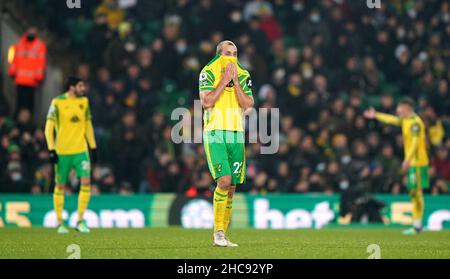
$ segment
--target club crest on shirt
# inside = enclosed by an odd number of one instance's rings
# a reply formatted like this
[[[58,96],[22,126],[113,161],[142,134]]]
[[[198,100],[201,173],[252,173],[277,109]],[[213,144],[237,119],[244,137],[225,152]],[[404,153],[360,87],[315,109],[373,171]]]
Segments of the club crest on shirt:
[[[70,119],[70,120],[72,123],[76,123],[80,122],[80,118],[76,115],[73,115]]]
[[[415,134],[417,134],[420,130],[420,126],[417,124],[415,124],[411,126],[411,131]]]
[[[216,164],[215,169],[216,167],[216,171],[220,173],[222,169],[222,164]]]

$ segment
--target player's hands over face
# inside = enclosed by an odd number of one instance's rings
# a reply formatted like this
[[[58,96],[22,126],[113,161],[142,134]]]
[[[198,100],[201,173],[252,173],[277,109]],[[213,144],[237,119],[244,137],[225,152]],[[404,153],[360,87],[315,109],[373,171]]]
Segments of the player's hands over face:
[[[232,65],[232,70],[233,76],[232,74],[232,79],[234,83],[235,84],[239,84],[238,77],[238,72],[237,65],[233,63],[228,64],[231,65]]]
[[[368,118],[369,119],[374,119],[376,115],[376,110],[373,108],[369,108],[371,109],[366,109],[368,110],[364,111],[364,117]]]
[[[222,78],[227,85],[233,78],[233,73],[234,75],[233,68],[233,64],[231,63],[229,63],[225,69],[225,70],[222,75]]]

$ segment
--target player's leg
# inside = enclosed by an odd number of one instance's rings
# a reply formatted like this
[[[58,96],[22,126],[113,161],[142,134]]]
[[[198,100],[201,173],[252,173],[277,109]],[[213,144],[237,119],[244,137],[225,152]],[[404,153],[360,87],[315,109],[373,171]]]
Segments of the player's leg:
[[[74,164],[75,169],[79,178],[80,176],[80,189],[78,199],[78,214],[77,231],[84,233],[89,233],[90,231],[83,219],[85,211],[88,207],[90,201],[91,193],[91,181],[90,177],[91,171],[89,154],[86,152],[79,154],[75,155]]]
[[[228,194],[231,186],[231,171],[229,167],[227,150],[223,140],[222,131],[205,131],[203,135],[203,139],[205,154],[210,172],[217,185],[214,192],[213,201],[214,223],[214,245],[224,247],[228,246],[227,245],[225,238],[224,218]]]
[[[424,201],[423,196],[422,189],[418,188],[417,189],[412,191],[411,193],[411,197],[413,206],[412,219],[413,217],[413,228],[419,233],[422,229],[422,221],[424,210]]]
[[[410,235],[412,234],[416,234],[422,231],[422,222],[424,211],[424,207],[423,188],[428,188],[429,186],[428,171],[428,167],[411,167],[408,172],[408,188],[410,192],[411,201],[413,206],[412,218],[413,220],[413,227],[408,230],[404,231],[404,234]]]
[[[231,186],[231,175],[225,175],[217,178],[217,184],[216,188],[214,192],[213,202],[214,220],[214,245],[224,247],[228,246],[227,241],[225,237],[225,230],[226,232],[225,222],[227,207],[227,201]]]
[[[229,164],[231,169],[232,175],[232,186],[230,189],[227,200],[226,215],[225,222],[225,226],[226,230],[228,229],[230,222],[232,214],[232,210],[233,198],[236,187],[236,185],[242,184],[245,180],[245,151],[244,136],[243,132],[227,132],[227,151],[229,155]]]
[[[232,185],[228,193],[227,201],[227,205],[225,211],[225,215],[224,222],[225,234],[228,231],[232,217],[233,199],[236,188],[236,186],[244,183],[245,179],[246,163],[245,157],[245,153],[244,132],[228,132],[227,145],[227,150],[229,155],[229,162],[232,174],[232,179],[231,183]],[[229,247],[234,247],[239,246],[232,242],[226,237]]]
[[[227,200],[224,217],[224,232],[225,234],[226,235],[229,229],[230,224],[232,215],[233,199],[236,188],[236,186],[232,185],[229,190]],[[225,236],[225,241],[226,239],[227,245],[227,247],[236,247],[239,245],[238,244],[231,242],[227,236]]]
[[[55,187],[53,195],[53,200],[54,210],[56,214],[58,224],[57,228],[57,232],[61,234],[65,234],[70,232],[69,231],[65,225],[62,216],[63,211],[64,207],[64,190],[65,184],[56,184]]]
[[[413,200],[413,226],[416,231],[422,231],[423,224],[422,224],[425,206],[424,201],[423,194],[423,190],[429,188],[429,179],[428,166],[423,166],[421,167],[416,167],[417,181],[417,188],[413,194],[412,198]]]
[[[229,188],[231,189],[228,191],[227,201],[225,210],[224,221],[224,230],[225,234],[226,234],[229,228],[230,223],[232,214],[233,198],[236,188],[237,187],[233,185]]]
[[[416,207],[417,209],[416,201],[416,197],[417,183],[418,185],[417,179],[418,181],[417,176],[416,167],[410,167],[408,171],[407,178],[407,185],[409,193],[413,207],[413,224],[418,221],[416,220],[417,216],[414,214]],[[413,235],[418,233],[418,231],[413,227],[403,231],[404,236],[405,235]]]
[[[67,182],[71,167],[70,156],[64,155],[59,155],[59,161],[55,165],[55,187],[53,195],[53,201],[54,209],[58,223],[58,227],[57,232],[61,234],[69,233],[69,231],[64,224],[63,220],[62,215],[64,208],[64,189]]]

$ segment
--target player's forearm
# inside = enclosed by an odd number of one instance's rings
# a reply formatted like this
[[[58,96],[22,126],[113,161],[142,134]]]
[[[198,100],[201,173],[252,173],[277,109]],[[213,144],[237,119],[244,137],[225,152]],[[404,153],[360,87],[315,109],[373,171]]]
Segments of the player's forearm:
[[[93,126],[91,121],[89,119],[86,124],[86,134],[85,136],[89,146],[92,149],[96,149],[96,144],[94,132]]]
[[[252,97],[248,95],[245,94],[240,84],[235,82],[234,89],[235,87],[236,97],[240,107],[245,111],[250,108],[253,107],[254,103],[254,101]]]
[[[45,136],[48,148],[48,150],[54,150],[55,148],[54,133],[55,125],[54,121],[49,119],[49,120],[46,121],[45,130]]]
[[[381,122],[384,123],[392,125],[400,126],[401,124],[401,119],[393,115],[377,112],[375,116],[376,119]]]
[[[205,109],[213,107],[225,89],[226,85],[226,83],[222,80],[214,90],[210,91],[204,91],[200,94],[202,94],[201,100],[202,104]]]

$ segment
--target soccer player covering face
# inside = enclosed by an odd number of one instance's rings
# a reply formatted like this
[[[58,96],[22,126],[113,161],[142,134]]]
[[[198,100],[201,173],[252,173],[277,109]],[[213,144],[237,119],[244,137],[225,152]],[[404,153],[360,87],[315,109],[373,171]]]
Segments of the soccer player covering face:
[[[245,182],[245,173],[246,167],[243,122],[243,112],[253,107],[254,101],[251,88],[252,82],[249,74],[237,60],[237,47],[232,41],[222,41],[217,47],[216,56],[202,69],[199,79],[199,86],[200,98],[204,111],[204,126],[203,139],[205,154],[210,172],[217,185],[215,189],[213,200],[214,216],[214,245],[222,247],[234,247],[238,245],[230,241],[226,236],[232,213],[233,196],[236,186]]]
[[[58,233],[68,233],[69,231],[65,225],[62,218],[62,214],[64,206],[64,189],[71,171],[73,168],[81,183],[78,201],[78,221],[76,230],[82,233],[89,233],[90,231],[82,217],[87,209],[90,198],[91,190],[90,171],[91,173],[91,159],[95,164],[96,158],[96,144],[89,105],[88,98],[83,96],[86,90],[84,82],[77,78],[72,77],[68,79],[67,87],[68,91],[52,100],[48,113],[45,129],[45,135],[50,155],[50,160],[55,166],[55,188],[53,197],[54,209],[56,213],[58,224]],[[90,158],[89,151],[89,147],[91,149],[92,158]]]
[[[377,112],[372,108],[365,111],[364,116],[370,119],[375,119],[384,123],[401,127],[402,131],[404,148],[404,160],[402,166],[402,171],[407,172],[408,184],[408,188],[413,206],[413,227],[402,232],[407,235],[416,234],[422,231],[422,221],[424,210],[424,202],[422,190],[429,188],[429,176],[428,171],[429,165],[429,161],[427,153],[427,148],[425,126],[422,120],[414,111],[414,101],[408,98],[406,98],[399,102],[396,110],[397,116]]]

